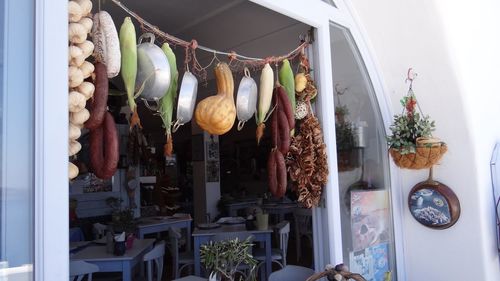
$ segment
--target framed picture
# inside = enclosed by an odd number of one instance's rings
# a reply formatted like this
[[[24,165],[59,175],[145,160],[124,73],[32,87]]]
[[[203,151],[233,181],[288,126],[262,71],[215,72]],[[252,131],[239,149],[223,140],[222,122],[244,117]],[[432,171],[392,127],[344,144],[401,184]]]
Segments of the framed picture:
[[[459,200],[455,193],[448,186],[436,181],[424,181],[414,186],[410,192],[408,199],[408,203],[411,214],[417,221],[425,226],[435,229],[445,229],[450,227],[456,223],[460,215],[460,205]]]

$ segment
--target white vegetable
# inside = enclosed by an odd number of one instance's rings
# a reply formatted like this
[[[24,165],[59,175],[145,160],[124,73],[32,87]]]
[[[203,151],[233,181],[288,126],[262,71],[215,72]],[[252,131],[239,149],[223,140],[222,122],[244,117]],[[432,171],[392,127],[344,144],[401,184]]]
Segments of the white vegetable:
[[[79,92],[85,96],[86,100],[87,100],[94,96],[93,95],[95,90],[95,86],[90,82],[84,81],[81,85],[77,87],[78,92]]]
[[[94,15],[94,22],[92,30],[92,36],[95,47],[94,53],[97,61],[103,62],[106,66],[108,78],[113,78],[119,74],[121,63],[121,56],[119,40],[116,28],[110,15],[106,11],[102,11]]]
[[[79,173],[79,170],[77,166],[70,162],[69,161],[68,167],[69,179],[71,180],[77,177]]]
[[[83,17],[78,23],[82,24],[85,27],[87,34],[91,32],[93,24],[93,23],[92,19],[87,17]]]
[[[70,123],[69,124],[69,138],[70,140],[74,140],[78,139],[81,135],[81,129],[78,127]]]
[[[70,140],[69,143],[69,152],[68,150],[69,156],[72,156],[76,154],[80,151],[82,147],[81,145],[78,141],[74,140]]]
[[[82,8],[77,2],[73,1],[69,1],[68,6],[68,13],[69,21],[72,22],[78,22],[81,18],[83,16],[83,12]]]
[[[68,70],[69,80],[69,87],[72,88],[78,87],[83,82],[84,78],[82,71],[77,67],[73,66],[70,66]]]
[[[71,123],[71,125],[77,126],[81,126],[89,119],[90,115],[89,111],[85,108],[84,107],[81,111],[75,112],[70,113],[69,119]]]
[[[86,40],[86,41],[80,44],[77,44],[78,47],[82,50],[84,58],[86,59],[87,58],[93,53],[94,49],[94,44],[90,41]]]
[[[271,104],[274,81],[273,79],[274,77],[273,71],[269,64],[267,63],[262,70],[260,79],[259,96],[258,112],[257,119],[257,123],[263,123],[266,115],[269,110]]]
[[[86,104],[86,102],[85,95],[84,97],[81,93],[74,91],[73,91],[69,93],[68,102],[69,108],[69,112],[78,112],[84,109]]]
[[[69,65],[72,66],[76,66],[78,67],[82,65],[85,59],[83,53],[82,49],[78,48],[80,47],[75,46],[71,45],[73,46],[69,46]]]
[[[82,65],[80,67],[80,71],[81,69],[84,79],[85,79],[91,76],[92,72],[93,73],[95,68],[93,64],[87,61],[84,61]]]
[[[69,26],[68,30],[69,36],[69,41],[72,43],[77,44],[85,42],[87,38],[87,33],[85,28],[82,24],[78,23],[70,23]]]
[[[88,16],[90,13],[92,9],[92,2],[89,0],[75,0],[80,6],[81,7],[83,16]]]

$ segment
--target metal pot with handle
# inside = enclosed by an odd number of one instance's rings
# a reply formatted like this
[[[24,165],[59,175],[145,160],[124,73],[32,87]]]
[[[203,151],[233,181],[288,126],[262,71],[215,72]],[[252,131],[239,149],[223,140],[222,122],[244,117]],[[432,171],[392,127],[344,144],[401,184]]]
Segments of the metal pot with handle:
[[[178,128],[191,120],[192,118],[196,100],[197,98],[197,93],[198,81],[194,75],[188,70],[184,73],[182,81],[179,92],[177,107],[177,119],[173,126],[173,132],[176,132]]]
[[[159,99],[163,97],[167,91],[171,83],[170,68],[167,58],[161,48],[154,44],[155,36],[151,33],[144,33],[139,38],[139,44],[137,47],[137,57],[138,69],[137,73],[136,84],[139,89],[138,94],[144,102],[146,106],[152,110],[156,111],[159,105]],[[155,107],[149,105],[148,101],[153,101],[156,103]],[[146,38],[150,38],[149,42],[141,42]]]
[[[246,121],[247,121],[255,114],[257,101],[257,86],[255,81],[251,78],[249,70],[245,67],[244,71],[245,75],[240,82],[237,94],[236,109],[237,107],[237,116],[239,121],[237,128],[239,132],[242,129]]]

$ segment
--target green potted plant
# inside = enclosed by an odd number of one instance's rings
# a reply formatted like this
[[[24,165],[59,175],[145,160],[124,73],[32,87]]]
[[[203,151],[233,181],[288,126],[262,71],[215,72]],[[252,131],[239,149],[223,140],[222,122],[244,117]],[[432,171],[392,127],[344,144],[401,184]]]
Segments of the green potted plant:
[[[440,140],[432,137],[432,133],[435,129],[435,122],[430,120],[429,116],[424,116],[420,113],[416,111],[417,105],[417,100],[410,86],[408,93],[401,101],[401,104],[404,108],[403,113],[394,116],[393,124],[390,127],[391,135],[387,137],[387,142],[389,147],[389,151],[396,165],[402,168],[415,169],[420,169],[429,168],[436,164],[447,150],[446,144]]]
[[[210,276],[217,276],[219,280],[236,281],[234,280],[256,280],[255,273],[257,262],[250,253],[253,245],[250,237],[243,241],[238,239],[218,241],[209,243],[201,246],[200,251],[201,262],[210,274]],[[249,273],[245,279],[240,274],[238,279],[236,279],[241,265],[247,265],[249,268]]]
[[[337,156],[338,167],[339,171],[346,171],[353,170],[357,166],[355,162],[356,157],[353,153],[354,143],[354,133],[353,126],[352,122],[348,121],[347,116],[349,115],[349,111],[346,105],[339,105],[335,107],[335,114],[336,120],[335,124],[336,134]]]
[[[134,213],[132,209],[126,208],[127,209],[117,210],[113,211],[112,216],[112,221],[111,225],[115,233],[119,233],[124,232],[127,234],[134,233],[136,228],[136,224],[134,218]]]

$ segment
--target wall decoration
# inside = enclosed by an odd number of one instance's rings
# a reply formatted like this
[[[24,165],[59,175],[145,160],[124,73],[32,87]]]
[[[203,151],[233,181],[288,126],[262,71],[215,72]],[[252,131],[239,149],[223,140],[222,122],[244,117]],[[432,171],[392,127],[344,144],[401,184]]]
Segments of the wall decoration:
[[[206,178],[207,182],[219,182],[219,162],[217,161],[207,161],[206,164]]]
[[[490,164],[491,169],[491,173],[493,192],[493,200],[495,208],[496,223],[497,237],[497,248],[500,253],[500,143],[496,143],[492,156]]]
[[[389,197],[386,190],[372,190],[368,191],[351,191],[351,227],[353,246],[353,251],[359,251],[378,244],[389,242]]]
[[[432,170],[431,168],[429,179],[414,186],[410,192],[408,199],[408,203],[410,211],[414,218],[420,223],[428,227],[436,229],[445,229],[450,227],[456,223],[460,215],[460,204],[458,198],[452,190],[447,186],[439,182],[432,180]]]

